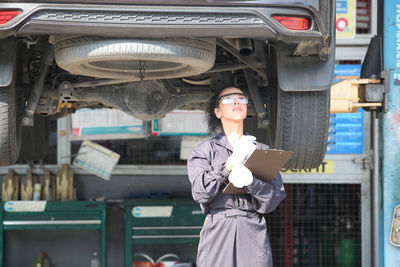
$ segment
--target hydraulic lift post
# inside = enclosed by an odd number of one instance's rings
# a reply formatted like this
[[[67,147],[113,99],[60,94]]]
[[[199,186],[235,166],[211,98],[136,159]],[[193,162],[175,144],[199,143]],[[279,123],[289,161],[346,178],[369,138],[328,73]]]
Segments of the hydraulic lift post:
[[[400,258],[400,247],[395,245],[390,238],[392,231],[392,224],[394,217],[394,213],[396,206],[400,204],[400,2],[395,0],[384,0],[383,5],[383,49],[384,69],[390,69],[390,90],[388,94],[387,107],[387,113],[380,113],[380,141],[381,158],[382,162],[381,167],[381,180],[380,197],[381,203],[380,218],[380,266],[399,266]]]

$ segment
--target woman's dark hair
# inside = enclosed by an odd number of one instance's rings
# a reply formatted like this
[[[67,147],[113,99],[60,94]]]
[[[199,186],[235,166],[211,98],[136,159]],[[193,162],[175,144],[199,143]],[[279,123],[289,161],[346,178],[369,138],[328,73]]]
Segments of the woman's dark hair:
[[[211,96],[206,112],[206,117],[208,128],[208,130],[209,134],[213,134],[222,129],[222,124],[219,118],[216,117],[214,110],[218,106],[219,102],[219,98],[218,100],[220,93],[225,89],[220,89],[215,93]]]

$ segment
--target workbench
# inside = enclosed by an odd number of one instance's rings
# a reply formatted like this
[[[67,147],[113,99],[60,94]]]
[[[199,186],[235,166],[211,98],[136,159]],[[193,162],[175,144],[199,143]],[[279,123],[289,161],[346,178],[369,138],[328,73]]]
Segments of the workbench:
[[[26,207],[21,212],[21,208],[22,201],[9,201],[7,202],[0,202],[1,206],[0,211],[0,260],[1,266],[6,266],[6,260],[4,254],[4,232],[10,230],[52,230],[56,231],[65,230],[99,230],[101,235],[101,266],[106,267],[106,206],[105,202],[78,201],[28,201]]]
[[[125,267],[131,267],[133,254],[137,252],[136,246],[142,244],[176,244],[199,243],[199,236],[205,217],[202,213],[199,204],[190,199],[141,199],[139,200],[130,200],[124,202],[125,212]]]

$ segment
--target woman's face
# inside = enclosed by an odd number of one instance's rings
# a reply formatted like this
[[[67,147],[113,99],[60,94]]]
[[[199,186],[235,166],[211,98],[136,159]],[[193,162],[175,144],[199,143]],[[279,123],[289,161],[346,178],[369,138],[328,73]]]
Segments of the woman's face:
[[[219,97],[223,97],[219,100],[218,106],[214,110],[216,117],[220,119],[223,122],[227,120],[231,121],[235,121],[239,122],[244,120],[247,115],[247,105],[243,99],[244,98],[243,93],[239,88],[230,87],[223,90],[219,96]],[[226,97],[223,96],[227,95]]]

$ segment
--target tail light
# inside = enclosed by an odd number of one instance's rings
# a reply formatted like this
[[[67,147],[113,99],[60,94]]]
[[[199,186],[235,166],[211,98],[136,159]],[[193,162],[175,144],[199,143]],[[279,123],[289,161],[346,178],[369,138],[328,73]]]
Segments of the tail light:
[[[308,18],[301,17],[285,16],[272,16],[272,18],[279,22],[282,25],[288,29],[293,30],[308,30],[309,28],[310,22]]]
[[[19,10],[0,10],[0,25],[3,24],[4,24],[11,20],[15,17],[21,13],[21,11]]]

